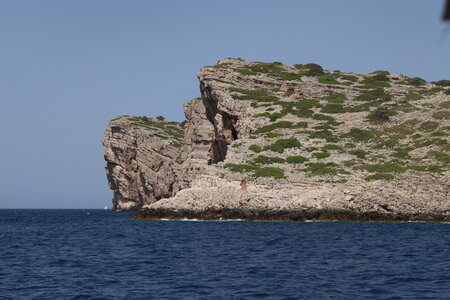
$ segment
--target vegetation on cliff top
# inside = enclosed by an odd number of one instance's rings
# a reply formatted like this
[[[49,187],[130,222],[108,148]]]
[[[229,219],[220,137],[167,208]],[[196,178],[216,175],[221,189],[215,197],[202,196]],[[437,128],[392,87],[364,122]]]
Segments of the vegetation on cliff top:
[[[345,73],[338,71],[329,72],[319,65],[313,63],[289,66],[278,63],[247,62],[242,60],[228,60],[211,68],[233,72],[242,76],[253,76],[264,79],[255,85],[229,86],[224,88],[233,99],[250,103],[254,118],[261,118],[263,125],[253,129],[250,137],[239,136],[239,142],[234,142],[229,149],[243,153],[240,163],[225,163],[225,167],[234,172],[242,172],[257,177],[287,178],[294,174],[303,174],[308,178],[327,178],[328,182],[341,182],[353,177],[369,180],[393,180],[398,173],[413,172],[429,172],[438,174],[449,170],[449,138],[450,100],[443,98],[432,98],[438,95],[443,96],[450,94],[449,81],[439,81],[431,84],[418,77],[395,76],[386,71],[375,71],[368,75]],[[165,121],[160,115],[156,118],[121,116],[132,125],[149,131],[149,135],[167,140],[174,146],[181,147],[184,133],[183,124]],[[307,81],[316,83],[315,89],[296,88],[296,84],[305,85]],[[268,78],[282,84],[264,86],[263,82]],[[294,81],[285,86],[286,81]]]
[[[120,116],[112,121],[124,119],[133,126],[146,129],[149,133],[149,136],[154,137],[160,138],[169,142],[173,147],[181,148],[183,144],[184,134],[184,128],[185,122],[181,122],[165,121],[165,118],[162,116],[157,116],[155,119],[144,116],[136,116],[132,117],[128,116]]]
[[[253,76],[261,81],[256,85],[246,84],[239,88],[232,86],[227,89],[233,99],[249,101],[254,112],[254,118],[264,118],[266,123],[253,130],[251,138],[259,141],[245,146],[258,156],[238,164],[234,168],[255,175],[255,168],[259,165],[284,165],[285,174],[293,174],[296,165],[304,166],[296,169],[309,177],[318,178],[326,176],[333,182],[339,182],[355,176],[367,180],[393,180],[398,173],[413,172],[424,172],[441,173],[449,169],[446,153],[450,152],[449,139],[449,126],[444,123],[450,119],[450,100],[440,98],[432,98],[438,95],[448,95],[446,88],[450,81],[441,81],[431,84],[418,77],[409,78],[403,75],[393,75],[386,71],[376,71],[366,75],[347,73],[337,71],[329,72],[316,63],[288,66],[278,62],[270,63],[235,61],[229,61],[217,67],[235,72],[241,76]],[[300,88],[296,90],[295,84],[305,84],[312,81],[319,85],[312,90]],[[282,85],[263,88],[263,82],[268,76]],[[287,85],[289,88],[284,87],[284,81],[298,82]],[[332,86],[343,86],[338,89]]]

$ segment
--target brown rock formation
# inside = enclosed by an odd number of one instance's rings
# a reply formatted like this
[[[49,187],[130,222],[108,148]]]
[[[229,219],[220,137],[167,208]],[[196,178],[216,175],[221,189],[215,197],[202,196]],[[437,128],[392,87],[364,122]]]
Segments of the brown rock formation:
[[[181,124],[150,119],[124,116],[110,122],[103,138],[108,180],[114,192],[113,208],[121,210],[139,210],[138,218],[179,217],[273,219],[412,220],[448,220],[450,215],[449,156],[449,90],[438,84],[427,83],[421,79],[390,75],[386,70],[367,75],[324,71],[317,64],[287,66],[280,63],[254,63],[236,59],[224,59],[214,66],[204,67],[197,75],[200,81],[201,98],[193,99],[184,105],[186,119],[183,136]]]
[[[114,191],[113,210],[135,210],[144,205],[152,203],[162,198],[173,196],[177,170],[176,159],[180,157],[181,149],[171,144],[171,140],[165,140],[155,136],[149,136],[155,131],[136,124],[140,122],[131,122],[125,117],[110,121],[102,140],[105,149],[104,155],[107,162],[106,171],[110,187]],[[160,121],[159,123],[166,124],[166,122]]]

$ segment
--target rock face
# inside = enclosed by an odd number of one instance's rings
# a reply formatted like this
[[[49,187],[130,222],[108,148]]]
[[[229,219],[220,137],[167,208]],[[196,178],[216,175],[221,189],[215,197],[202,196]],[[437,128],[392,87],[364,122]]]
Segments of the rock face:
[[[447,81],[428,83],[421,79],[390,75],[387,71],[378,71],[367,75],[326,71],[316,64],[287,66],[280,63],[249,62],[238,59],[224,59],[214,66],[204,67],[198,74],[201,97],[187,102],[184,106],[186,121],[182,123],[159,121],[147,118],[122,116],[110,122],[103,138],[108,180],[114,192],[113,208],[120,210],[139,210],[135,218],[232,218],[292,220],[316,219],[365,220],[450,220],[449,140],[450,122],[450,89]]]
[[[135,210],[144,205],[150,204],[162,198],[173,196],[175,192],[174,187],[177,171],[176,160],[180,157],[181,151],[175,139],[163,139],[157,136],[160,130],[151,126],[145,126],[146,122],[137,118],[133,121],[128,120],[129,118],[123,117],[111,121],[106,130],[102,141],[105,149],[106,171],[110,187],[114,191],[113,210]],[[172,124],[165,122],[150,121],[154,123],[169,126],[175,131],[182,131],[178,124]]]

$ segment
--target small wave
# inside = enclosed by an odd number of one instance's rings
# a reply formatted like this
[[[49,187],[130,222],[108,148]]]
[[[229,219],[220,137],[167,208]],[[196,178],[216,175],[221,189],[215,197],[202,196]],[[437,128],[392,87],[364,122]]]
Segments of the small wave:
[[[182,218],[184,219],[180,219],[180,221],[188,221],[193,222],[204,221],[206,220],[203,220],[195,218]]]

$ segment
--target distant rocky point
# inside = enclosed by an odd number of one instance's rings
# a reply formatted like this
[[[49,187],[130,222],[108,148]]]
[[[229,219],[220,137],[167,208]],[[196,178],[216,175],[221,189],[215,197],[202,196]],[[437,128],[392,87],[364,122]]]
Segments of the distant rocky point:
[[[386,71],[378,71],[368,74],[357,74],[324,70],[317,64],[294,65],[290,66],[279,63],[248,62],[241,59],[228,58],[220,61],[216,65],[203,67],[198,74],[201,96],[184,104],[186,121],[180,123],[144,117],[121,116],[109,122],[102,141],[105,149],[106,171],[110,187],[114,191],[113,210],[136,210],[135,219],[180,218],[274,220],[345,220],[368,221],[450,221],[450,142],[450,80],[429,83],[422,79],[390,74]]]

